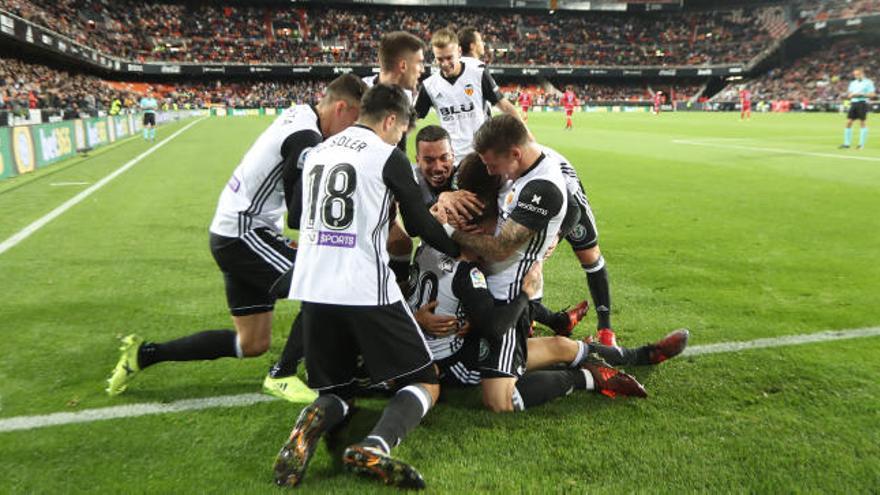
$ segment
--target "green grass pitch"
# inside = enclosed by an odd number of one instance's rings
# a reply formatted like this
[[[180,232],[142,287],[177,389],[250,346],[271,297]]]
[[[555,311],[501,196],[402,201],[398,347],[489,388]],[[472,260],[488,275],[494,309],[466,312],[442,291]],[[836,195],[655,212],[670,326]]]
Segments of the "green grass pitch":
[[[838,151],[844,119],[839,115],[757,115],[743,124],[735,114],[576,114],[574,132],[563,131],[563,114],[532,114],[529,125],[541,143],[559,150],[577,166],[596,213],[612,283],[615,326],[622,344],[639,345],[681,325],[691,328],[693,345],[880,325],[880,135],[872,134],[866,151]],[[652,369],[632,369],[651,393],[649,400],[614,400],[582,392],[525,413],[501,416],[482,411],[477,390],[451,391],[395,453],[418,467],[436,493],[613,493],[750,492],[877,493],[880,480],[880,337],[681,358]],[[108,398],[102,390],[117,357],[117,337],[134,331],[153,340],[166,340],[204,329],[230,328],[221,279],[208,250],[207,230],[220,192],[241,155],[270,120],[256,118],[212,119],[200,122],[0,257],[0,419],[113,406],[255,392],[286,338],[296,306],[287,300],[278,304],[271,352],[257,359],[159,365],[141,374],[121,397]],[[244,407],[212,409],[0,433],[0,493],[281,493],[272,483],[271,463],[301,407],[277,401]],[[138,138],[0,185],[0,242],[88,186],[51,186],[79,181],[94,183],[150,146]],[[585,276],[565,244],[546,265],[546,300],[554,308],[573,304],[586,296]],[[299,491],[303,493],[389,493],[389,489],[345,475],[321,446]],[[351,433],[366,430],[385,402],[368,399]],[[575,333],[579,338],[594,329],[593,312]],[[183,124],[159,129],[160,140]]]

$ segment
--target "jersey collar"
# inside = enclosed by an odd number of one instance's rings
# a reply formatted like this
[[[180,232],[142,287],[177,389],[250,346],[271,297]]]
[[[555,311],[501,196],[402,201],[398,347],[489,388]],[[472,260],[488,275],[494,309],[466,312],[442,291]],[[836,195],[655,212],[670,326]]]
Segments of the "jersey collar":
[[[532,171],[546,158],[546,154],[542,151],[540,155],[533,164],[526,169],[519,177],[523,177],[527,175]]]
[[[460,63],[461,69],[458,75],[454,76],[455,77],[448,78],[441,73],[440,74],[441,78],[442,78],[447,81],[450,85],[454,85],[460,77],[464,74],[465,70],[465,62],[463,61],[458,62]]]
[[[359,128],[364,129],[375,134],[376,132],[371,128],[365,125],[361,124],[353,124],[352,127],[356,127]]]

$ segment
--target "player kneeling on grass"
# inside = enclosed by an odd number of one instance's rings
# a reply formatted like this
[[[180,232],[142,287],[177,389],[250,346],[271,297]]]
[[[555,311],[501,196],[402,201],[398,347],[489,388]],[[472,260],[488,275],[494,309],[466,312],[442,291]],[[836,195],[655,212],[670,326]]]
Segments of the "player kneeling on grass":
[[[374,383],[394,380],[403,386],[389,402],[382,416],[366,439],[345,449],[342,460],[348,470],[403,488],[424,488],[424,481],[416,469],[389,454],[431,409],[439,394],[437,376],[429,349],[390,272],[386,247],[392,197],[396,201],[407,231],[455,258],[461,252],[425,207],[406,155],[395,146],[408,126],[412,108],[400,87],[381,84],[372,87],[363,97],[359,122],[309,151],[303,159],[304,192],[301,221],[300,246],[289,298],[302,301],[301,315],[308,384],[321,395],[301,412],[289,438],[276,458],[274,467],[276,484],[293,486],[300,483],[321,436],[338,428],[349,413],[359,358]]]
[[[333,135],[350,126],[358,117],[361,97],[366,90],[365,84],[354,75],[343,75],[332,82],[317,107],[299,105],[286,110],[257,140],[245,155],[222,192],[210,230],[210,245],[213,256],[224,277],[227,300],[235,329],[207,330],[164,343],[146,343],[137,334],[124,337],[121,356],[108,382],[107,392],[112,396],[123,392],[135,373],[159,362],[174,361],[211,360],[223,357],[256,357],[267,351],[270,344],[274,305],[277,298],[288,296],[297,251],[282,234],[283,216],[289,206],[284,203],[300,178],[299,159],[303,151],[320,143],[324,137]],[[299,383],[302,400],[311,400],[315,395]],[[293,388],[299,379],[290,376],[290,384]]]

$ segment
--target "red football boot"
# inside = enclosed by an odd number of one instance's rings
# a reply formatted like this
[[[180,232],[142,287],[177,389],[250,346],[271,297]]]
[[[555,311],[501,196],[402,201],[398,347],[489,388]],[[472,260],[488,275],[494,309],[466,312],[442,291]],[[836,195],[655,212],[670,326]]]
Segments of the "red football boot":
[[[593,377],[596,391],[612,398],[618,395],[646,398],[648,395],[645,389],[633,376],[612,367],[605,362],[597,358],[589,358],[580,366],[590,372]]]
[[[611,328],[602,328],[597,331],[597,338],[600,343],[607,346],[613,347],[617,346],[616,340],[616,336]]]
[[[687,346],[689,338],[689,331],[686,329],[679,329],[671,332],[657,342],[647,345],[647,364],[658,364],[681,354]]]
[[[564,323],[562,327],[553,328],[554,333],[559,336],[568,337],[572,334],[574,329],[586,315],[589,309],[589,302],[585,300],[582,301],[572,308],[559,312],[565,314],[567,318],[567,323]]]

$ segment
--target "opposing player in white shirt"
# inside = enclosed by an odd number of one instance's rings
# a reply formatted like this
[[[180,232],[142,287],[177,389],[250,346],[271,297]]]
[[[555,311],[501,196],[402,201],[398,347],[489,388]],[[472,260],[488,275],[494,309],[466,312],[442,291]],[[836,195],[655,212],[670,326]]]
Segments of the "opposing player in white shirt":
[[[299,178],[298,160],[302,152],[352,124],[358,117],[361,97],[366,89],[365,83],[353,75],[343,75],[332,82],[317,107],[301,105],[288,109],[265,130],[247,152],[227,183],[220,197],[214,219],[210,227],[210,243],[213,256],[224,277],[228,305],[235,329],[208,330],[163,343],[145,343],[143,338],[133,334],[124,338],[120,358],[109,380],[108,393],[114,395],[123,392],[134,375],[148,366],[167,361],[211,360],[223,357],[252,357],[261,355],[269,348],[275,299],[286,296],[289,290],[296,251],[282,234],[285,203]]]
[[[449,132],[456,161],[456,166],[461,159],[473,150],[472,144],[474,133],[487,118],[484,105],[487,101],[495,106],[503,113],[519,118],[516,108],[503,97],[497,84],[484,66],[460,61],[461,51],[457,35],[449,29],[441,29],[434,33],[431,43],[434,57],[440,70],[423,81],[422,89],[416,100],[416,110],[419,117],[425,117],[432,107],[437,111],[441,126]]]
[[[277,457],[274,469],[277,484],[298,485],[322,434],[337,427],[349,413],[349,401],[353,400],[355,372],[360,355],[373,383],[392,381],[402,387],[387,405],[384,414],[365,440],[344,450],[343,463],[352,471],[401,487],[424,488],[424,481],[416,469],[388,454],[422,419],[437,399],[439,391],[432,355],[387,265],[386,244],[391,217],[389,206],[396,200],[407,231],[454,258],[461,252],[425,207],[406,155],[395,146],[409,125],[412,109],[401,87],[381,84],[372,87],[364,96],[358,123],[305,153],[303,165],[303,201],[298,258],[291,285],[290,297],[301,301],[308,385],[321,395],[302,411],[290,436]]]

